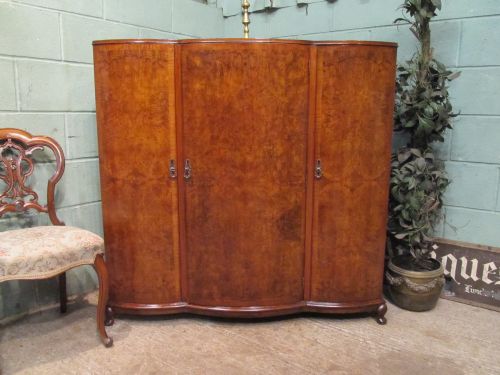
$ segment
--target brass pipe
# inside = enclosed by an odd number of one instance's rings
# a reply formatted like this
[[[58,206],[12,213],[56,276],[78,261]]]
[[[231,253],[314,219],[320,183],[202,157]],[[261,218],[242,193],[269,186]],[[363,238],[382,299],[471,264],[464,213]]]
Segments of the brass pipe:
[[[242,4],[242,8],[243,18],[242,22],[244,26],[243,30],[244,34],[244,38],[249,38],[249,26],[250,22],[249,11],[250,4],[248,0],[243,0]]]

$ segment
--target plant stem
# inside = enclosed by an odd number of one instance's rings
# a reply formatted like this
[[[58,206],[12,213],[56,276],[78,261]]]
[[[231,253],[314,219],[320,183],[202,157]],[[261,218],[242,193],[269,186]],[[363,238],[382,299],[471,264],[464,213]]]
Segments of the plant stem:
[[[418,28],[418,32],[419,36],[421,53],[420,60],[419,73],[418,77],[420,85],[425,87],[427,83],[427,77],[430,63],[432,58],[431,45],[430,20],[428,18],[424,18]]]

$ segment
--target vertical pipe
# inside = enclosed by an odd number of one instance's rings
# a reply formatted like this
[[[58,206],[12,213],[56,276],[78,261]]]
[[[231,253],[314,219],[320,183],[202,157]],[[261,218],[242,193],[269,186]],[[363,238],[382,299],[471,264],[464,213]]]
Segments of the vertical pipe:
[[[250,25],[249,10],[250,4],[248,0],[243,0],[242,4],[243,14],[243,18],[242,22],[244,26],[244,38],[249,38],[249,23]]]

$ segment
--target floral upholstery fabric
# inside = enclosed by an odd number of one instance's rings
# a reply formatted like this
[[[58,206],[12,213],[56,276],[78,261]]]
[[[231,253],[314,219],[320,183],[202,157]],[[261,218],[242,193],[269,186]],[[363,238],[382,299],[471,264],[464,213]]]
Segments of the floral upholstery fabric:
[[[54,276],[79,265],[94,263],[96,255],[104,253],[104,242],[100,236],[85,230],[68,226],[42,226],[36,227],[0,232],[0,281],[19,279],[36,279]]]

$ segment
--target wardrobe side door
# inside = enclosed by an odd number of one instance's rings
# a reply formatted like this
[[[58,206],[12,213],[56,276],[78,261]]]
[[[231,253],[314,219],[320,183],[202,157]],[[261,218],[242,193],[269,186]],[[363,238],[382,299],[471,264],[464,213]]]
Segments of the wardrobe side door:
[[[339,45],[318,47],[317,68],[317,96],[316,107],[317,115],[315,159],[321,161],[322,177],[314,182],[313,241],[311,261],[311,299],[316,301],[337,302],[366,302],[380,299],[382,290],[384,252],[386,233],[387,205],[395,82],[395,59],[396,49],[386,46]]]
[[[169,160],[176,158],[174,66],[174,46],[166,44],[110,44],[94,46],[95,74],[102,201],[106,255],[110,278],[110,301],[112,305],[127,303],[136,304],[162,304],[180,301],[180,284],[177,181],[169,177]]]
[[[192,168],[191,178],[185,182],[185,197],[187,297],[189,304],[209,306],[274,306],[298,303],[303,297],[305,209],[306,141],[308,118],[308,72],[309,50],[307,45],[267,43],[190,43],[182,46],[183,158],[189,160]]]

